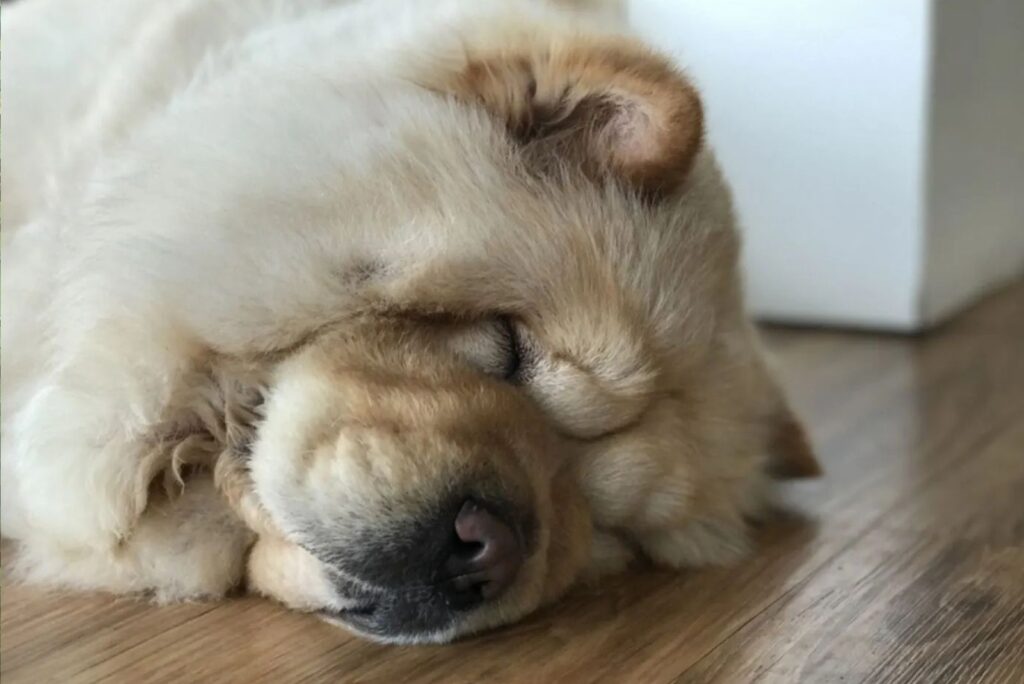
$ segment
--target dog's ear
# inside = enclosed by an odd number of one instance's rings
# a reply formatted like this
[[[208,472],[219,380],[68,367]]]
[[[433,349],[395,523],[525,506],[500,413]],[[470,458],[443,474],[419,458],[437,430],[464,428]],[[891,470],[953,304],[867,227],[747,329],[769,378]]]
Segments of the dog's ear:
[[[823,472],[804,429],[789,407],[785,405],[771,418],[769,442],[769,474],[778,479],[793,479],[817,477]]]
[[[691,168],[703,138],[702,106],[696,90],[669,61],[628,38],[606,37],[549,42],[496,53],[468,56],[464,67],[442,86],[463,100],[479,103],[506,124],[512,137],[524,148],[529,163],[555,167],[575,162],[591,175],[618,177],[644,194],[663,194],[680,185]]]

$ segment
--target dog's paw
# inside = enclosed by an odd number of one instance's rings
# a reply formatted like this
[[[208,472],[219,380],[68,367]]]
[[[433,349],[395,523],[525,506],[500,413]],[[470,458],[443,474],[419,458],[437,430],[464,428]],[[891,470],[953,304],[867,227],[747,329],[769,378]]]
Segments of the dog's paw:
[[[55,385],[42,387],[14,420],[10,444],[12,453],[4,457],[12,459],[23,519],[29,523],[27,533],[41,535],[66,547],[113,551],[130,537],[147,501],[149,484],[160,468],[158,459],[147,457],[148,449],[132,442],[125,428],[110,424],[106,406],[73,389]]]
[[[65,547],[44,537],[20,540],[8,569],[14,579],[31,583],[65,588],[108,591],[117,594],[146,593],[159,603],[219,598],[239,585],[243,577],[246,553],[254,538],[252,532],[239,522],[215,488],[210,477],[204,474],[188,480],[182,493],[172,499],[157,493],[135,527],[133,534],[116,549]]]

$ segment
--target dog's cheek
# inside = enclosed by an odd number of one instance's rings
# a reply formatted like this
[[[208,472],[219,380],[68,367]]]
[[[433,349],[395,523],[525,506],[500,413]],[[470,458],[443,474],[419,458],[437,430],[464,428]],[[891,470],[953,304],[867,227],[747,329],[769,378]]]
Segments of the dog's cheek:
[[[592,540],[592,526],[589,506],[578,485],[575,468],[565,468],[555,479],[552,484],[551,530],[547,554],[547,576],[542,600],[546,603],[560,597],[581,575],[589,562]]]
[[[271,536],[263,536],[256,543],[250,553],[247,571],[247,582],[249,590],[279,601],[290,608],[302,611],[313,611],[335,607],[337,602],[332,587],[323,570],[322,564],[302,548],[285,540]]]
[[[672,525],[689,515],[694,492],[694,446],[688,438],[685,422],[674,402],[664,400],[652,408],[640,423],[630,429],[592,444],[582,460],[580,481],[591,506],[595,524],[603,529],[644,528]]]

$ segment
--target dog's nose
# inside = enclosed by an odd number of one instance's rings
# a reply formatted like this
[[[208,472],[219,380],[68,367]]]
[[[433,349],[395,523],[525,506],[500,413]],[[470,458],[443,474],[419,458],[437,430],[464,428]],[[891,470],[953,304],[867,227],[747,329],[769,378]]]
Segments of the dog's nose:
[[[450,579],[445,584],[445,592],[455,607],[467,608],[500,595],[514,580],[523,560],[523,547],[513,527],[496,514],[471,499],[462,505],[454,521],[454,531],[457,539],[453,551],[445,563],[446,574]]]

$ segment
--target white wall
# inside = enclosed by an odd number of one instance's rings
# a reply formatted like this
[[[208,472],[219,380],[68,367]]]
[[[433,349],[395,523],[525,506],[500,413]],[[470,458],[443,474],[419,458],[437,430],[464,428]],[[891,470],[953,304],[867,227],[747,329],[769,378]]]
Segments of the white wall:
[[[972,300],[976,294],[1024,272],[1024,0],[978,0],[971,2],[945,0],[935,3],[932,21],[933,33],[932,89],[927,192],[926,268],[921,303],[924,322],[935,322]]]
[[[1024,263],[1020,193],[1003,187],[1013,182],[1024,189],[1024,166],[1010,174],[1014,146],[1004,139],[1024,129],[1007,123],[1024,117],[1024,65],[1015,52],[1024,42],[1019,22],[1023,0],[939,0],[940,12],[927,0],[725,0],[630,0],[629,19],[637,31],[676,55],[704,93],[709,136],[733,185],[746,236],[745,264],[752,308],[766,319],[911,330],[942,316]],[[933,85],[933,14],[941,20],[937,80]],[[972,17],[970,44],[959,40],[964,17]],[[965,125],[978,134],[967,143],[959,137]],[[974,166],[950,166],[947,160],[972,158]],[[996,162],[992,149],[1000,144],[1005,152]],[[961,257],[967,243],[974,249],[970,260]],[[990,7],[981,18],[974,14],[980,4]],[[994,265],[997,252],[1008,265]],[[993,30],[1002,38],[992,43]]]

